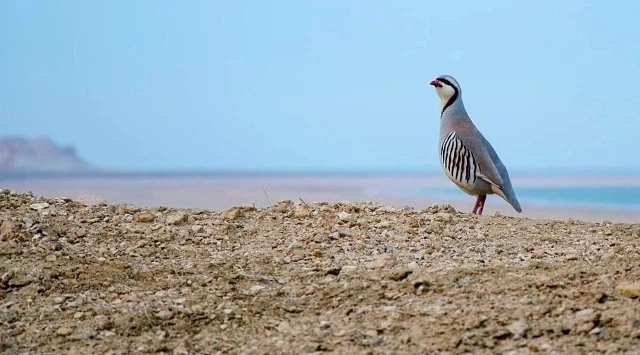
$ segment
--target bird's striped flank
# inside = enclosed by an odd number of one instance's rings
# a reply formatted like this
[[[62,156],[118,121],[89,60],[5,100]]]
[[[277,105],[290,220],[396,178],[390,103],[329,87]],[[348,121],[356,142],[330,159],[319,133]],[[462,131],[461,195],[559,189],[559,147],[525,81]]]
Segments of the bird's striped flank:
[[[461,140],[457,139],[454,131],[451,131],[444,140],[441,147],[440,154],[441,163],[444,168],[455,181],[464,184],[471,184],[476,182],[480,169],[473,155],[463,144]]]

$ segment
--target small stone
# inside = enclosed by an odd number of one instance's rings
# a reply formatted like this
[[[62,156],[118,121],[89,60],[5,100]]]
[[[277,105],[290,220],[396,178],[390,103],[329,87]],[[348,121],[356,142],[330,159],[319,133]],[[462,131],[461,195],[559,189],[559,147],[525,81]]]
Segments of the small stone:
[[[76,330],[72,336],[73,339],[80,340],[92,339],[96,337],[97,336],[97,332],[95,330],[91,329],[84,328],[80,328]]]
[[[13,222],[9,221],[4,221],[0,227],[0,237],[8,236],[9,235],[13,233],[15,229],[15,225]]]
[[[396,270],[393,270],[388,276],[391,280],[398,281],[400,281],[406,279],[412,272],[412,270],[408,269],[400,269]]]
[[[173,313],[170,311],[166,310],[162,310],[156,313],[156,317],[162,320],[170,320],[172,317],[173,319]]]
[[[191,226],[191,231],[196,234],[201,233],[204,231],[204,227],[200,225],[195,225]]]
[[[531,252],[532,256],[532,258],[536,259],[540,259],[544,257],[545,255],[545,254],[544,250],[542,250],[536,249]]]
[[[407,267],[410,269],[416,269],[420,266],[419,265],[416,261],[412,261],[407,264]]]
[[[96,324],[96,329],[100,331],[103,330],[108,330],[113,328],[114,326],[114,322],[104,315],[99,315],[95,316],[94,320]]]
[[[290,250],[297,249],[302,249],[304,247],[301,243],[296,240],[294,240],[288,245],[288,249]]]
[[[84,317],[84,313],[82,312],[75,312],[73,316],[74,319],[82,319]]]
[[[338,213],[337,212],[337,217],[342,221],[349,221],[347,220],[351,219],[351,214],[350,214],[346,212],[342,211]]]
[[[519,339],[523,337],[527,330],[527,325],[522,321],[515,321],[508,325],[507,330],[513,335],[514,339]]]
[[[292,203],[292,201],[288,200],[281,200],[283,201],[279,201],[276,205],[275,208],[278,212],[283,213],[287,211],[290,207]]]
[[[602,336],[604,332],[603,328],[598,327],[594,327],[589,333],[589,334],[597,337],[601,337]]]
[[[575,317],[577,321],[584,322],[590,322],[594,321],[597,317],[597,313],[592,309],[591,308],[587,308],[579,311],[575,313]]]
[[[452,222],[453,220],[453,216],[451,213],[443,212],[438,212],[440,213],[436,213],[434,220],[436,221],[443,222]]]
[[[50,204],[46,202],[43,202],[39,203],[34,203],[29,206],[31,209],[39,211],[43,209],[47,208],[51,205]]]
[[[178,345],[173,349],[172,353],[175,355],[187,355],[190,353],[187,346],[186,342],[183,338],[182,342],[181,340]]]
[[[265,288],[265,286],[256,284],[256,285],[251,286],[248,291],[248,293],[252,295],[256,294],[261,291],[261,290]]]
[[[305,205],[301,204],[296,204],[298,205],[295,205],[293,216],[296,218],[306,218],[310,216],[311,212]]]
[[[570,253],[571,254],[566,254],[564,259],[567,261],[576,260],[578,259],[578,256],[574,254]]]
[[[393,267],[394,264],[395,266],[396,259],[394,255],[392,254],[382,254],[375,260],[366,264],[366,268],[371,269],[376,269],[389,268]]]
[[[291,261],[296,262],[304,259],[305,257],[305,256],[304,252],[298,251],[291,256]]]
[[[24,223],[26,228],[28,229],[32,227],[34,225],[34,221],[30,218],[28,217],[24,217],[23,220]]]
[[[56,255],[54,254],[50,254],[44,259],[48,262],[54,263],[57,259]]]
[[[81,238],[85,237],[87,232],[86,229],[82,228],[78,228],[74,233],[76,238]]]
[[[241,211],[242,210],[237,207],[233,207],[229,209],[224,213],[224,218],[228,220],[233,220],[239,217],[240,217]]]
[[[156,220],[156,216],[149,212],[139,212],[134,215],[134,219],[136,222],[145,223],[150,223]]]
[[[318,249],[316,249],[312,251],[311,255],[315,257],[321,257],[323,254],[322,250]]]
[[[620,282],[616,287],[616,291],[621,295],[625,297],[632,298],[636,298],[640,297],[640,282]]]
[[[340,274],[342,268],[340,267],[331,267],[325,271],[325,275],[332,275],[336,276]]]
[[[177,212],[167,216],[166,221],[167,224],[172,225],[178,225],[182,223],[187,221],[188,217],[187,213],[181,212]]]
[[[340,227],[336,230],[340,237],[344,237],[353,238],[357,237],[357,233],[353,230],[349,228]]]
[[[64,327],[61,327],[56,330],[56,334],[60,336],[66,336],[70,335],[73,331],[73,329],[72,328],[63,326]]]

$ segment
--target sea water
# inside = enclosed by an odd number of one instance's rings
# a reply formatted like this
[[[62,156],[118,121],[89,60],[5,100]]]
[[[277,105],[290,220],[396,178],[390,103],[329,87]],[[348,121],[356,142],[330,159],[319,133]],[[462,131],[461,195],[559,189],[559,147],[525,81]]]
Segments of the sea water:
[[[627,208],[640,209],[640,186],[576,186],[520,187],[515,189],[516,195],[521,203],[526,202],[552,206],[591,207],[622,207]],[[434,196],[435,195],[442,197],[454,197],[464,193],[455,187],[443,187],[441,188],[421,188],[422,194]]]

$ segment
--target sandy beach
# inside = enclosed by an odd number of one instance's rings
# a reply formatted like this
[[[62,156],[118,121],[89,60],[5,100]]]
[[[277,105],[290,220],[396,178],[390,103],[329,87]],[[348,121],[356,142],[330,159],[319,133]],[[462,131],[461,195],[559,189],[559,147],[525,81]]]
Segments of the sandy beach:
[[[640,347],[640,224],[550,220],[461,213],[448,205],[434,205],[424,208],[400,208],[378,203],[315,203],[296,200],[275,202],[283,191],[272,188],[268,207],[243,206],[217,211],[190,208],[144,207],[128,204],[87,204],[60,198],[51,199],[4,190],[0,191],[0,349],[5,353],[105,353],[223,354],[376,353],[594,353],[637,354]],[[326,191],[318,187],[317,196],[331,194],[343,197],[343,191]],[[201,202],[221,207],[223,203],[201,195]],[[253,194],[238,187],[233,198]],[[166,191],[159,200],[185,191]]]

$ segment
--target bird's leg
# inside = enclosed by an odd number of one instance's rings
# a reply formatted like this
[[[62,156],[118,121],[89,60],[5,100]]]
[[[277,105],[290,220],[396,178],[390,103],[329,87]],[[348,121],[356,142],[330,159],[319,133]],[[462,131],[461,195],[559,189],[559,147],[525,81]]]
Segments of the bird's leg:
[[[474,214],[481,215],[483,211],[484,206],[486,199],[486,195],[480,195],[479,197],[478,195],[475,203],[474,208],[472,212]]]

